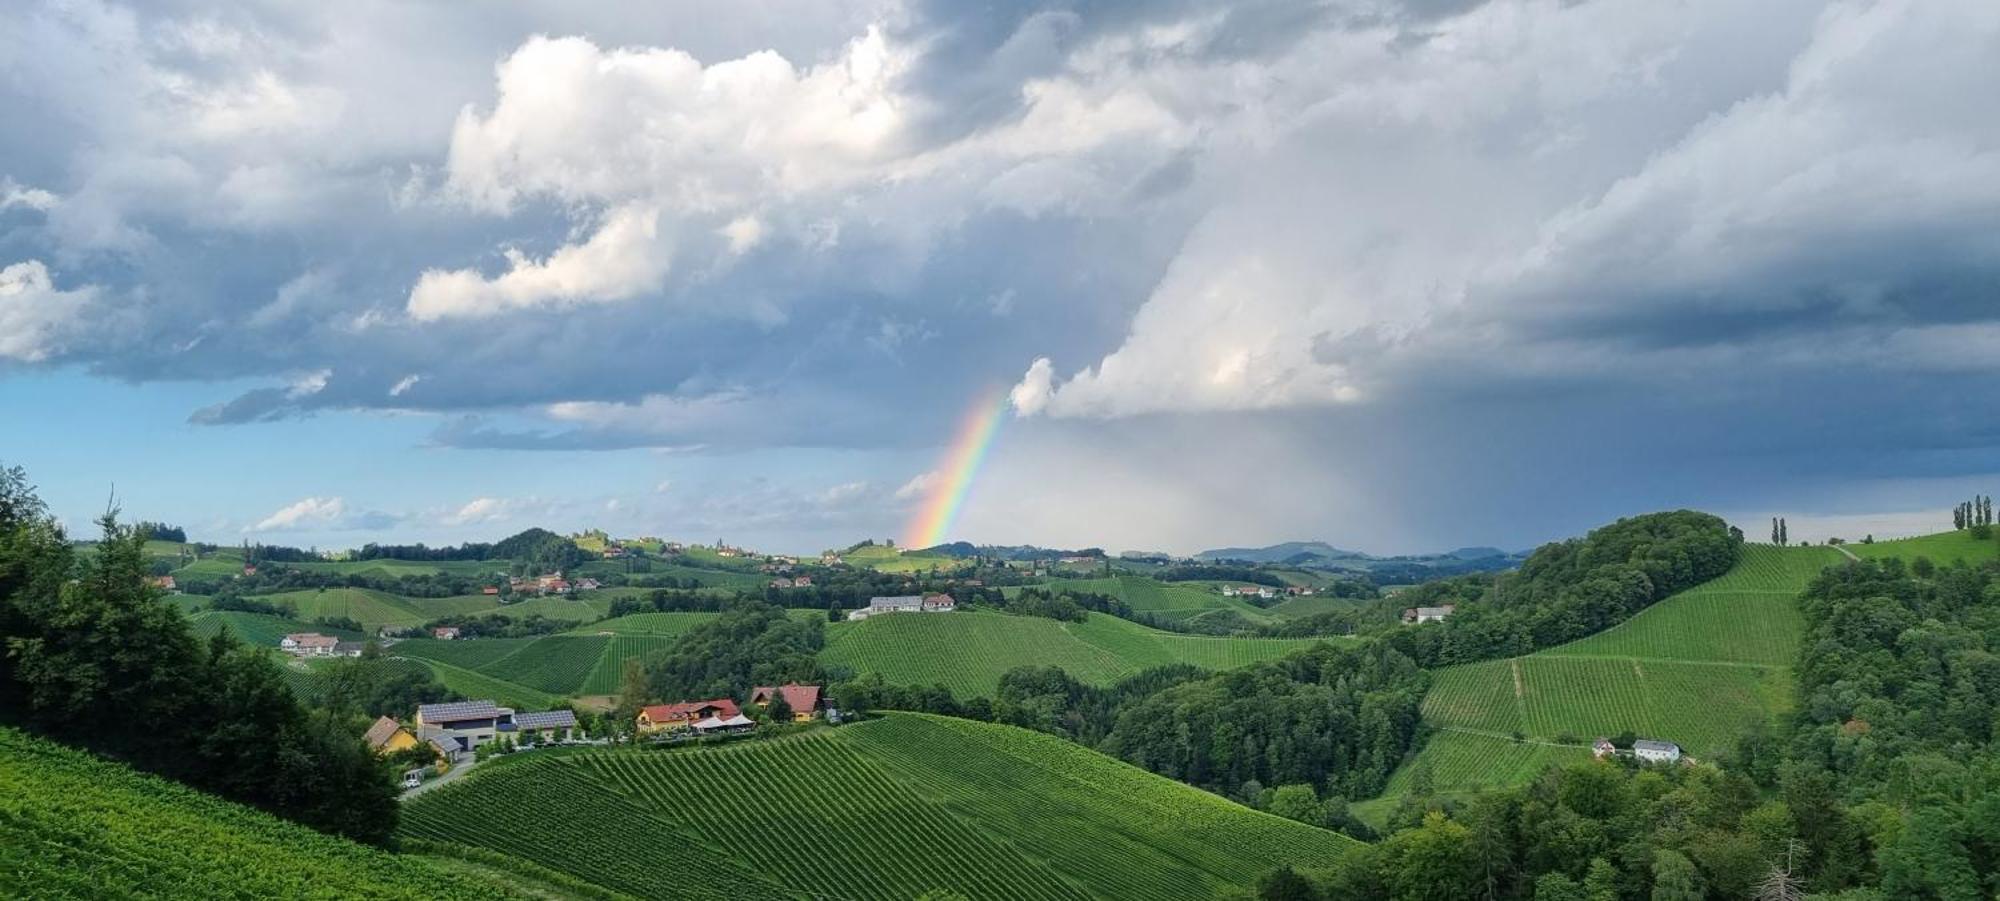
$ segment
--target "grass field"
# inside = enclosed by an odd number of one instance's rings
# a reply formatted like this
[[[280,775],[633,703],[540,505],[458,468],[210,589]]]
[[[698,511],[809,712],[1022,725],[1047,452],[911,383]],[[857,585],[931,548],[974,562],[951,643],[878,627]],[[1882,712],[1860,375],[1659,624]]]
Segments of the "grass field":
[[[1283,618],[1299,618],[1353,608],[1364,602],[1352,599],[1335,597],[1327,595],[1292,597],[1281,601],[1266,609],[1267,613]]]
[[[611,635],[580,633],[527,638],[453,640],[412,639],[395,643],[387,654],[428,661],[448,687],[474,698],[502,694],[527,698],[542,706],[558,698],[586,694],[605,694],[615,691],[625,658],[645,656],[671,646],[675,636],[639,634]],[[683,614],[713,618],[715,614]]]
[[[516,759],[421,797],[404,808],[403,835],[503,850],[610,888],[657,895],[661,872],[702,872],[689,894],[712,885],[739,897],[762,897],[781,891],[842,898],[913,898],[929,892],[956,892],[968,898],[1040,899],[1101,897],[1179,899],[1246,887],[1275,864],[1324,865],[1352,845],[1340,835],[1259,813],[1054,738],[1009,727],[899,713],[873,722],[774,740],[703,749],[603,751]]]
[[[432,575],[451,573],[466,576],[491,576],[502,573],[508,569],[508,561],[501,560],[481,561],[415,561],[391,559],[324,561],[275,564],[288,568],[314,572],[329,572],[344,575],[361,574],[386,578],[396,578],[406,575]]]
[[[979,611],[957,613],[884,615],[859,622],[830,624],[821,660],[863,673],[876,672],[893,684],[945,685],[961,698],[991,695],[1004,671],[1020,665],[1057,665],[1086,683],[1108,684],[1147,667],[1182,661],[1220,670],[1274,658],[1315,643],[1310,639],[1213,638],[1166,633],[1110,616],[1091,614],[1083,624]]]
[[[1900,557],[1908,561],[1920,556],[1927,557],[1935,564],[1947,564],[1959,560],[1972,563],[2000,557],[2000,529],[1995,529],[1996,537],[1983,540],[1974,539],[1968,530],[1953,531],[1924,536],[1865,544],[1851,543],[1844,545],[1850,552],[1863,559],[1880,559],[1890,557]]]
[[[1831,548],[1745,545],[1740,562],[1725,575],[1661,601],[1622,624],[1584,639],[1521,658],[1489,661],[1439,670],[1424,703],[1425,720],[1441,730],[1414,759],[1400,768],[1376,810],[1409,789],[1411,771],[1428,767],[1438,794],[1515,784],[1538,772],[1537,758],[1563,754],[1560,749],[1524,750],[1508,738],[1518,732],[1531,741],[1588,741],[1630,730],[1639,736],[1675,741],[1688,753],[1700,757],[1730,746],[1746,727],[1784,712],[1790,705],[1791,670],[1803,629],[1794,599],[1822,569],[1847,559]],[[1467,750],[1487,739],[1491,766],[1469,765],[1481,756]]]
[[[947,555],[916,551],[907,551],[878,545],[858,548],[842,554],[843,561],[851,566],[868,568],[887,573],[909,573],[928,572],[935,569],[941,572],[950,572],[969,566],[969,561]]]
[[[181,897],[462,898],[529,897],[509,880],[481,879],[417,856],[394,854],[335,838],[241,806],[7,729],[0,729],[0,897]]]
[[[610,597],[588,596],[577,597],[541,596],[497,607],[485,612],[503,615],[518,619],[532,615],[540,615],[549,619],[584,622],[602,617],[607,614],[613,601]]]

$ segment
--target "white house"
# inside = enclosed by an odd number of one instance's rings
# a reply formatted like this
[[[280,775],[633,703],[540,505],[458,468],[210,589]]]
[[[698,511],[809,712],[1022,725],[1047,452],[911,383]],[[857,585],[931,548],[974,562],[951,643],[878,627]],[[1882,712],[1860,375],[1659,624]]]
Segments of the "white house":
[[[849,620],[861,620],[875,615],[906,612],[921,612],[924,605],[924,597],[911,595],[909,596],[882,596],[872,597],[868,607],[850,612],[848,616]]]
[[[336,637],[323,635],[316,633],[291,633],[280,640],[279,647],[286,652],[299,656],[330,656],[335,654],[339,641]]]
[[[923,595],[920,606],[921,612],[950,612],[955,610],[955,601],[949,594],[937,593]]]
[[[1455,611],[1455,605],[1444,605],[1436,607],[1419,607],[1405,608],[1402,614],[1403,623],[1410,624],[1441,621],[1449,617]]]
[[[1652,763],[1677,763],[1683,754],[1677,744],[1665,741],[1641,739],[1634,742],[1632,750],[1635,757],[1642,761]]]

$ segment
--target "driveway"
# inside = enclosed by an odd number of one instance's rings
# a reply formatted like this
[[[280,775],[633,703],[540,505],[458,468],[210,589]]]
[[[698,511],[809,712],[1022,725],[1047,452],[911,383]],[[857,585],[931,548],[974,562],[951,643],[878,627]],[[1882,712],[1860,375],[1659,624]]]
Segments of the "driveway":
[[[457,779],[474,768],[480,761],[469,758],[455,765],[444,774],[427,780],[417,787],[403,791],[400,800],[406,801]]]

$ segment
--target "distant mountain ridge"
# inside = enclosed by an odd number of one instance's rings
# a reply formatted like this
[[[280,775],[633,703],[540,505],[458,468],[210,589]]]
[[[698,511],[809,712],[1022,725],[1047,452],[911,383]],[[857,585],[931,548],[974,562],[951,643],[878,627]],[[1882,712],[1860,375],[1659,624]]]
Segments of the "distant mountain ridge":
[[[1260,547],[1232,547],[1201,551],[1194,558],[1207,562],[1239,562],[1282,565],[1302,568],[1367,573],[1384,583],[1422,580],[1452,574],[1511,569],[1527,555],[1484,546],[1464,547],[1438,554],[1380,556],[1336,547],[1322,541],[1291,541]]]

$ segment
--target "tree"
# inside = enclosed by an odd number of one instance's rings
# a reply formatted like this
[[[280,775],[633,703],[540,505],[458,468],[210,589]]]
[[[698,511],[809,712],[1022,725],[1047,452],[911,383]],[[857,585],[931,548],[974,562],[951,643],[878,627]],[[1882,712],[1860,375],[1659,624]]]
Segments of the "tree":
[[[1305,823],[1320,825],[1322,820],[1322,806],[1312,786],[1304,784],[1283,785],[1265,792],[1263,808],[1272,814]]]
[[[1587,869],[1583,887],[1587,901],[1619,901],[1618,872],[1611,864],[1602,858],[1593,858]]]
[[[1260,876],[1256,886],[1256,897],[1262,901],[1318,901],[1320,895],[1311,882],[1300,875],[1289,866],[1281,866]]]
[[[792,723],[795,713],[782,691],[774,689],[765,708],[765,712],[769,722],[776,724]]]
[[[1671,849],[1660,849],[1654,853],[1652,870],[1653,882],[1651,901],[1703,901],[1706,895],[1699,872],[1692,862],[1684,855]]]
[[[1584,888],[1568,876],[1560,872],[1550,872],[1542,875],[1534,883],[1533,901],[1586,901],[1587,896]]]
[[[619,719],[628,722],[635,720],[638,710],[649,701],[647,676],[642,662],[637,658],[626,658],[622,665],[618,703],[615,709]]]

